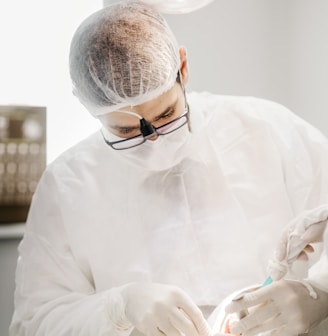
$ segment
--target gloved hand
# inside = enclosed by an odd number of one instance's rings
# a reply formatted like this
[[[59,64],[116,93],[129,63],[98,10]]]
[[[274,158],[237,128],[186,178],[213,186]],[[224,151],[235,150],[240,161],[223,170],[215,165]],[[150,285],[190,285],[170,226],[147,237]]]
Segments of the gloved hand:
[[[154,336],[163,336],[163,334],[169,336],[177,336],[182,334],[190,336],[210,336],[211,330],[198,307],[197,307],[186,293],[177,287],[163,284],[151,283],[133,283],[122,287],[120,292],[124,303],[124,309],[127,320],[136,328],[145,335]]]
[[[273,257],[270,261],[268,267],[268,272],[273,280],[280,280],[287,272],[296,259],[307,259],[307,253],[313,252],[313,248],[310,244],[322,241],[328,217],[328,205],[322,205],[320,207],[304,212],[289,223],[283,233],[280,240]]]
[[[231,327],[232,334],[241,334],[244,336],[253,336],[259,333],[271,331],[270,336],[296,336],[307,331],[318,324],[328,316],[328,293],[315,289],[318,295],[317,299],[313,299],[309,294],[308,289],[300,282],[296,281],[280,280],[268,286],[258,289],[253,292],[248,292],[234,299],[226,308],[226,313],[229,314],[235,313],[244,315],[245,317]],[[247,308],[249,314],[243,314]]]

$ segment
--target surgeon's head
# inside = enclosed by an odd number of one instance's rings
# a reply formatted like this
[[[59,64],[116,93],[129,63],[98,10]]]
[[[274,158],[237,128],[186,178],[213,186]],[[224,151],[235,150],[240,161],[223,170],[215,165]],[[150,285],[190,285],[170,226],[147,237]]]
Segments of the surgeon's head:
[[[89,16],[78,28],[72,40],[70,52],[70,72],[73,84],[74,93],[85,106],[95,117],[125,108],[138,106],[155,99],[166,93],[174,87],[180,69],[182,80],[186,83],[188,76],[186,53],[183,47],[179,49],[175,38],[165,20],[156,10],[140,1],[124,1],[104,8]]]
[[[70,54],[70,72],[75,94],[90,113],[99,119],[103,125],[102,131],[105,142],[123,157],[141,167],[153,170],[167,169],[177,164],[186,156],[186,144],[189,137],[189,111],[184,89],[188,79],[188,70],[186,52],[184,48],[179,48],[175,38],[163,17],[153,8],[139,1],[128,0],[102,9],[90,16],[79,26],[72,40]]]

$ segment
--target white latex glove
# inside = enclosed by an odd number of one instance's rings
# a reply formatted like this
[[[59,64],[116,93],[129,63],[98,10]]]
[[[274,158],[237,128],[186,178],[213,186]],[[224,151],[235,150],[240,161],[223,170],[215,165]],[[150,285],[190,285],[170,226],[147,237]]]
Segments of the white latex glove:
[[[252,292],[248,292],[243,295],[238,295],[226,308],[226,314],[236,313],[244,316],[240,321],[231,326],[231,330],[233,334],[241,334],[244,336],[252,336],[268,331],[270,336],[296,336],[306,332],[311,328],[315,326],[328,316],[328,293],[315,289],[318,295],[317,299],[313,299],[309,294],[308,290],[301,282],[295,281],[281,280],[275,282],[269,286],[263,287]],[[245,316],[245,310],[249,311]]]
[[[287,226],[282,235],[273,257],[270,261],[268,267],[268,272],[273,280],[278,280],[284,277],[288,270],[295,261],[297,259],[307,259],[307,253],[313,252],[313,248],[310,244],[323,241],[323,234],[325,230],[328,217],[328,206],[326,204],[312,210],[306,211],[291,221]]]
[[[123,300],[124,306],[125,317],[120,317],[120,322],[125,318],[136,328],[143,334],[151,336],[163,336],[163,334],[169,336],[177,336],[182,334],[190,336],[211,336],[211,330],[200,309],[196,306],[188,295],[178,287],[163,284],[151,283],[132,283],[121,288],[120,293]]]

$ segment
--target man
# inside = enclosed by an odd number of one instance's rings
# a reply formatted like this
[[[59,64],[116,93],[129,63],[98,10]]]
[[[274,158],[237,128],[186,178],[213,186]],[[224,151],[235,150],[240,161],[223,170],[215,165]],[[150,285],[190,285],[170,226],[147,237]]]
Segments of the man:
[[[284,226],[301,211],[313,208],[327,200],[327,140],[315,129],[278,104],[253,98],[215,96],[208,93],[185,93],[189,75],[186,51],[178,46],[174,37],[162,16],[154,9],[137,1],[127,1],[101,9],[86,19],[77,30],[71,43],[70,70],[75,94],[81,102],[102,123],[102,129],[62,155],[48,167],[40,182],[32,203],[23,240],[21,244],[16,279],[15,310],[10,335],[101,335],[128,334],[135,329],[147,335],[209,335],[210,331],[205,319],[216,305],[227,295],[240,288],[263,281],[266,276],[266,264]]]

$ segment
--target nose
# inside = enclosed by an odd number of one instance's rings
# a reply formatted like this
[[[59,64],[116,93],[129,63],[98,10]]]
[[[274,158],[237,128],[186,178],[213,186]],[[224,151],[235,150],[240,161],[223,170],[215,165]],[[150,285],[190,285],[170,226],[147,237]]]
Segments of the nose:
[[[155,133],[154,135],[148,138],[147,140],[156,141],[158,137],[157,133],[156,135]]]

